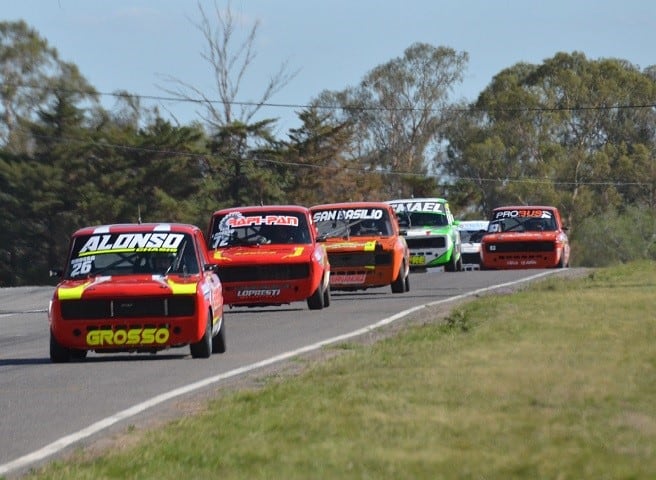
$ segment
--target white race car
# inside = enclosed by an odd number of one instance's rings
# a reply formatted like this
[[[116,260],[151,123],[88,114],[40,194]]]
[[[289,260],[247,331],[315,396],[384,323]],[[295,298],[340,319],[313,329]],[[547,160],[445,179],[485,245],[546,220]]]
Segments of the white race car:
[[[458,226],[460,232],[461,242],[461,250],[463,262],[463,270],[479,270],[481,261],[480,251],[481,249],[481,239],[483,235],[487,230],[489,221],[485,220],[476,220],[474,221],[461,221]]]

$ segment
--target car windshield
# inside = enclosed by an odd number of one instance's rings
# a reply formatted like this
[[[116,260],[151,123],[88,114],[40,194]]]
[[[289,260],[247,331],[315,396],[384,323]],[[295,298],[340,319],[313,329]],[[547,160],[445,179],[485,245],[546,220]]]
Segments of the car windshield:
[[[399,223],[401,227],[439,227],[448,225],[448,220],[446,215],[442,213],[413,212],[402,211],[398,213]]]
[[[128,232],[119,234],[113,233],[106,233],[78,236],[73,239],[71,253],[64,278],[75,279],[96,276],[118,276],[140,274],[165,275],[170,274],[195,274],[199,272],[199,264],[192,237],[186,233],[166,232]]]
[[[551,231],[556,231],[556,225],[553,217],[545,213],[544,217],[532,217],[528,216],[524,217],[519,216],[506,218],[498,218],[491,221],[488,227],[488,232],[528,232]]]
[[[376,208],[339,208],[341,209],[323,210],[319,210],[313,211],[313,219],[317,228],[320,241],[330,238],[346,238],[362,236],[388,236],[392,234],[392,229],[388,212],[384,209]]]
[[[212,222],[210,237],[210,249],[239,246],[253,246],[267,244],[308,244],[312,241],[306,216],[300,212],[268,210],[245,213],[237,211],[215,216]]]
[[[463,243],[480,243],[483,236],[486,232],[486,230],[459,230],[461,241]]]

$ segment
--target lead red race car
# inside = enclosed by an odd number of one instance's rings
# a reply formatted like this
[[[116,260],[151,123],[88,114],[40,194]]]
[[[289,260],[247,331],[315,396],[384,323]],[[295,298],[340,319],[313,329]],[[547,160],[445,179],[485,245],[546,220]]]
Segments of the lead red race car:
[[[211,260],[218,265],[218,270],[224,289],[224,298],[227,305],[247,307],[278,306],[304,300],[310,310],[319,310],[330,305],[330,266],[324,246],[317,242],[317,233],[309,211],[306,207],[294,205],[272,205],[268,206],[248,206],[218,210],[212,216],[207,234]]]
[[[488,269],[564,268],[569,266],[570,256],[570,247],[568,237],[566,233],[567,228],[563,224],[559,210],[552,206],[511,206],[498,207],[494,209],[490,218],[487,231],[481,239],[481,269]]]
[[[207,248],[203,232],[198,227],[186,224],[151,223],[106,225],[83,228],[73,233],[69,246],[69,253],[64,269],[54,271],[55,275],[63,277],[55,289],[48,311],[50,330],[50,359],[56,363],[85,359],[89,351],[100,353],[141,352],[155,353],[168,348],[189,346],[192,358],[208,358],[213,353],[222,353],[226,351],[222,285],[213,265],[207,257]]]

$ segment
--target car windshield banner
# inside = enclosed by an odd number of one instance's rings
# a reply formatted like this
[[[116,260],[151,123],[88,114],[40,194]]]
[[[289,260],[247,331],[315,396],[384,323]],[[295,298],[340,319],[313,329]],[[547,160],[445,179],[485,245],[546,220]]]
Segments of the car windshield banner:
[[[330,210],[314,211],[313,216],[314,222],[318,222],[340,220],[350,221],[353,220],[378,220],[384,218],[385,213],[383,209],[375,208],[357,208],[355,209],[340,209]]]
[[[437,213],[446,214],[444,204],[440,202],[426,201],[409,201],[407,202],[392,202],[391,204],[397,213],[406,212],[422,212]]]
[[[148,252],[166,252],[173,253],[177,252],[186,234],[179,233],[163,232],[140,232],[138,233],[127,233],[113,234],[107,233],[90,235],[76,238],[72,257],[83,257],[91,255],[117,253]]]
[[[545,218],[549,219],[552,218],[553,214],[550,210],[538,209],[510,209],[506,210],[498,210],[493,213],[493,220],[503,219],[508,218],[520,219],[527,218]]]

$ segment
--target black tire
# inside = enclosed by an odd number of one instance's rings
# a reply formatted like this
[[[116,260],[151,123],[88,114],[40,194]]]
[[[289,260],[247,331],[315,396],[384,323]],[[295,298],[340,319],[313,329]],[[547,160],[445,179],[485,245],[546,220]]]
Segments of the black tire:
[[[53,363],[68,363],[71,359],[71,350],[61,345],[56,339],[51,330],[50,335],[50,358]]]
[[[446,272],[453,272],[457,271],[458,266],[457,264],[456,257],[455,259],[456,254],[455,250],[454,250],[448,263],[446,264],[445,264],[444,268]]]
[[[410,291],[410,275],[408,274],[405,279],[405,291],[408,292]]]
[[[329,306],[331,301],[331,293],[330,286],[331,285],[327,284],[325,290],[324,288],[323,301],[324,308]]]
[[[406,290],[406,280],[407,276],[405,273],[406,270],[404,264],[402,264],[396,279],[392,282],[391,287],[392,293],[404,293]]]
[[[80,361],[85,359],[87,355],[87,350],[79,349],[70,349],[70,354],[72,359]]]
[[[457,267],[456,271],[460,272],[463,271],[463,262],[462,255],[461,253],[457,262]]]
[[[225,317],[221,317],[221,324],[220,328],[218,332],[212,339],[212,354],[216,353],[221,354],[226,352],[226,348],[225,325]]]
[[[197,342],[190,345],[190,350],[192,358],[210,358],[212,351],[212,328],[211,313],[208,311],[207,316],[206,328],[203,337]]]
[[[307,298],[307,305],[310,310],[320,310],[324,308],[324,299],[323,282],[321,282],[311,296]]]

